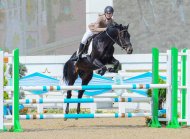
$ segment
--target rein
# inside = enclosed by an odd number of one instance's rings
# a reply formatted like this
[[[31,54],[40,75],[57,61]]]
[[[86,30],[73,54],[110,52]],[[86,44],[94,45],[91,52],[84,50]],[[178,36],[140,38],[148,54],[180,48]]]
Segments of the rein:
[[[127,30],[121,30],[123,31],[118,31],[119,36],[118,34],[119,41],[121,45],[122,49],[126,49],[125,48],[121,40],[120,34],[125,31]],[[109,35],[107,31],[106,30],[106,35],[115,43],[119,45],[117,42],[117,40],[115,40]]]

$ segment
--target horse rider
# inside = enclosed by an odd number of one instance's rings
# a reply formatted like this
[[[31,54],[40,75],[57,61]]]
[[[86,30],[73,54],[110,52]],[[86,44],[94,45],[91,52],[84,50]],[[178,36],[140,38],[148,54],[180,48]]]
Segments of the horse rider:
[[[94,36],[92,35],[97,34],[101,32],[106,31],[106,29],[108,25],[113,23],[115,21],[111,18],[113,17],[114,10],[112,6],[106,6],[104,10],[104,14],[99,14],[99,16],[96,22],[94,23],[89,24],[88,26],[89,30],[86,31],[84,35],[80,44],[79,49],[77,54],[77,58],[78,60],[81,59],[83,53],[85,49],[85,46],[89,37]]]

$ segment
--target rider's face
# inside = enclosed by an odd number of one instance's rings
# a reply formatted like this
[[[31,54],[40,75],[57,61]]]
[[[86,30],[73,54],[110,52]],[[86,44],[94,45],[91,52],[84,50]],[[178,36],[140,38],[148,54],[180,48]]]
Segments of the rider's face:
[[[106,13],[105,15],[107,19],[111,19],[113,15],[112,13]]]

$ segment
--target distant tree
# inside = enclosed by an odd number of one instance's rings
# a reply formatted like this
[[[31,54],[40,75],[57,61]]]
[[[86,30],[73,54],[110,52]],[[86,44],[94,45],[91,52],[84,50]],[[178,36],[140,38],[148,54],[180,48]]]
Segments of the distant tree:
[[[165,88],[161,88],[160,90],[159,88],[159,108],[160,110],[164,108],[162,107],[166,100],[166,89]],[[152,89],[149,89],[147,93],[148,97],[152,97]],[[159,78],[159,82],[157,83],[161,84],[165,84],[166,83],[163,79]]]
[[[4,84],[2,85],[6,86],[8,83],[8,81],[4,73]],[[4,99],[8,99],[9,97],[8,98],[8,94],[5,90],[3,93],[4,97]],[[4,66],[4,70],[3,68],[4,72],[5,73],[7,68],[5,63]]]
[[[19,66],[19,78],[21,78],[26,75],[27,71],[27,69],[25,65],[20,63]],[[23,99],[25,96],[25,95],[24,91],[21,91],[20,89],[19,98],[19,99]],[[12,78],[12,65],[10,65],[9,69],[9,73],[11,76]]]
[[[19,78],[23,78],[21,77],[25,76],[26,72],[27,74],[27,69],[25,65],[20,63],[19,66]],[[10,65],[9,72],[9,73],[11,76],[12,78],[12,65]]]

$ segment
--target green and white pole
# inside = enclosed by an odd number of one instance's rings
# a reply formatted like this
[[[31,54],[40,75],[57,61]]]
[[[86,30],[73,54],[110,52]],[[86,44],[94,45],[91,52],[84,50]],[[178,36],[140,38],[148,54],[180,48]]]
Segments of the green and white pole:
[[[152,108],[152,116],[151,127],[158,128],[162,127],[161,126],[158,120],[158,107],[159,95],[158,88],[154,88],[156,89],[153,89],[152,94],[152,101],[153,99]],[[157,48],[153,48],[152,51],[152,83],[154,84],[158,84],[159,80],[159,50]]]
[[[181,86],[186,86],[186,65],[187,55],[182,55],[181,58]],[[181,117],[182,119],[186,119],[186,92],[187,94],[186,88],[182,88],[181,91]],[[181,51],[183,54],[186,54],[187,48],[186,48]],[[185,125],[186,123],[187,122],[182,122],[181,125]]]
[[[14,58],[13,59],[13,76],[12,74],[13,82],[13,91],[14,89],[13,95],[14,93],[13,97],[14,95],[13,100],[13,121],[14,125],[12,131],[15,132],[21,132],[23,131],[20,124],[19,115],[19,50],[18,48],[14,50],[13,53]]]
[[[178,120],[178,106],[177,108],[178,104],[178,49],[174,47],[173,46],[171,50],[172,62],[172,77],[171,75],[172,81],[172,91],[171,100],[172,98],[171,102],[172,106],[171,107],[171,120],[169,121],[168,122],[167,128],[179,128],[180,126]]]
[[[186,52],[187,56],[186,63],[186,78],[187,76],[186,81],[186,90],[187,88],[186,92],[187,90],[187,94],[186,98],[187,96],[186,103],[186,112],[187,126],[190,126],[190,50],[187,50]]]

